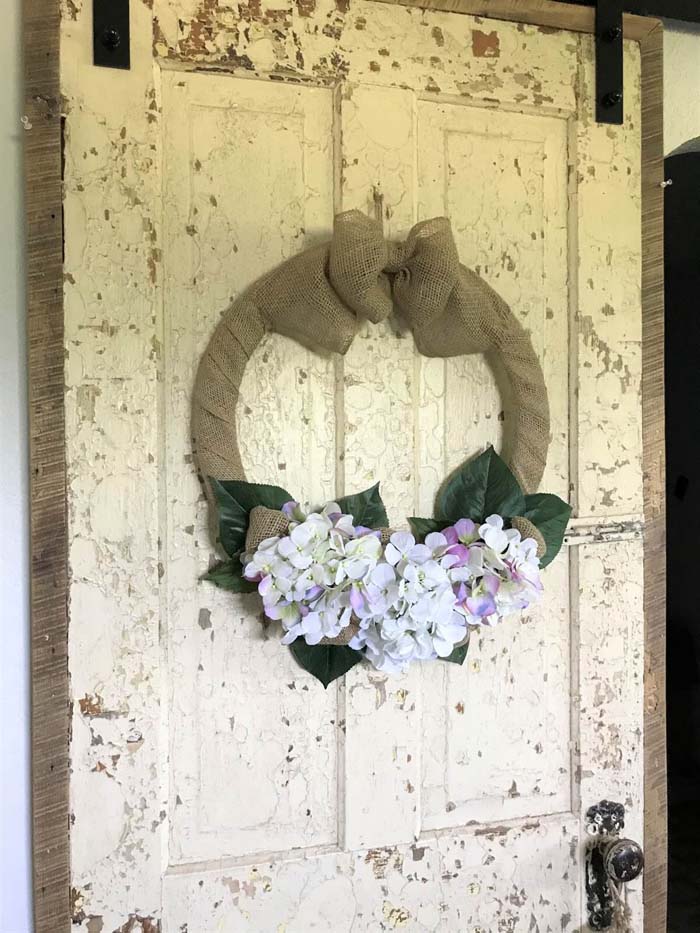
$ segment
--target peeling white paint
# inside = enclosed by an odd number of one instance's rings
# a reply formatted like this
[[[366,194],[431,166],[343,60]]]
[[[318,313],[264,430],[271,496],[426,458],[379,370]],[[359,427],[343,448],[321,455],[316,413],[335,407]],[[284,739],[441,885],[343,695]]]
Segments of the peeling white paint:
[[[592,121],[592,43],[587,37],[356,0],[300,0],[295,4],[162,0],[132,3],[132,70],[123,74],[89,66],[90,18],[78,3],[65,0],[62,55],[66,118],[66,367],[71,546],[71,616],[73,863],[77,929],[110,933],[210,933],[216,931],[399,930],[570,931],[581,927],[581,811],[602,796],[621,800],[630,810],[630,834],[641,840],[642,607],[641,602],[639,60],[633,45],[626,50],[626,127],[599,127]],[[211,556],[206,510],[190,453],[188,422],[193,371],[221,310],[257,275],[328,233],[336,209],[355,207],[373,214],[379,202],[387,236],[403,237],[416,218],[446,213],[452,217],[461,257],[498,289],[530,330],[545,371],[553,414],[553,441],[543,488],[576,498],[578,521],[568,549],[546,573],[547,597],[535,611],[479,638],[464,668],[433,664],[389,680],[362,666],[324,693],[260,625],[254,597],[233,597],[197,583]],[[380,481],[393,523],[429,512],[439,480],[469,453],[507,436],[510,408],[484,359],[422,360],[398,321],[364,326],[344,360],[313,354],[274,334],[258,347],[244,377],[238,409],[242,453],[250,477],[316,500]]]

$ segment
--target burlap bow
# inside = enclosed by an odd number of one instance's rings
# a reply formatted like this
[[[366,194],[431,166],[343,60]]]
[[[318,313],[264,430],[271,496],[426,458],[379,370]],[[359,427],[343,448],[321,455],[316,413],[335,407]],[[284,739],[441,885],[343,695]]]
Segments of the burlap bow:
[[[283,334],[312,349],[346,353],[363,319],[376,323],[387,317],[395,306],[411,327],[418,350],[428,357],[446,357],[490,351],[498,355],[511,384],[514,418],[509,460],[513,471],[526,493],[537,489],[544,470],[549,440],[549,407],[541,368],[528,335],[500,296],[472,271],[460,264],[448,219],[437,218],[416,224],[403,244],[385,241],[379,224],[356,210],[337,215],[331,241],[292,257],[252,285],[225,312],[210,341],[200,363],[194,391],[192,424],[194,447],[202,476],[220,479],[245,479],[237,440],[236,409],[240,386],[246,363],[267,329]]]

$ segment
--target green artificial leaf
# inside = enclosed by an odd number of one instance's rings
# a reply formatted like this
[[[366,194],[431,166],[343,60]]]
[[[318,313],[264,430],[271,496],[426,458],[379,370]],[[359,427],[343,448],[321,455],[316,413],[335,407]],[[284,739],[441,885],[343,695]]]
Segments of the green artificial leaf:
[[[343,645],[309,645],[301,638],[297,638],[289,647],[297,662],[323,684],[325,688],[333,681],[343,675],[355,665],[361,661],[363,657],[362,653]]]
[[[261,505],[271,509],[279,509],[293,498],[288,492],[280,487],[229,480],[221,481],[209,477],[209,481],[214,492],[219,510],[219,535],[222,546],[228,555],[232,558],[244,549],[250,511],[256,506]]]
[[[445,528],[447,523],[438,519],[430,519],[415,517],[410,517],[408,520],[412,531],[415,537],[419,541],[423,541],[428,534],[441,531]]]
[[[441,660],[462,665],[467,655],[469,642],[465,644],[455,647],[451,654],[441,659]]]
[[[202,579],[213,583],[220,588],[231,592],[242,593],[248,593],[257,591],[257,583],[247,580],[242,574],[243,567],[240,562],[239,555],[234,555],[233,559],[218,564],[202,577]]]
[[[526,501],[513,473],[490,445],[485,452],[462,466],[452,474],[438,495],[437,504],[437,514],[453,523],[464,517],[479,523],[492,514],[510,517],[523,514]]]
[[[388,526],[388,519],[385,507],[379,492],[379,482],[365,491],[356,494],[343,497],[337,500],[342,512],[346,514],[351,514],[355,525],[359,525],[374,529]]]
[[[559,552],[572,510],[570,505],[554,494],[544,493],[538,493],[525,496],[525,508],[521,515],[531,521],[541,533],[546,543],[546,552],[540,563],[541,568],[546,567],[556,556]]]

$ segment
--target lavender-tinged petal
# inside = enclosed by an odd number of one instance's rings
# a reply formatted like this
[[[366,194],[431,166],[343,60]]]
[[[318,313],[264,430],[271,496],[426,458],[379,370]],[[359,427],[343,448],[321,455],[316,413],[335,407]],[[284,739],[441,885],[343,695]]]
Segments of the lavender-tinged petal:
[[[456,558],[456,563],[453,563],[452,566],[465,566],[469,558],[469,549],[463,544],[460,543],[449,546],[447,553]]]
[[[466,605],[470,613],[480,618],[487,616],[496,611],[496,606],[493,597],[489,594],[478,596],[471,596],[466,601]]]
[[[442,533],[446,539],[449,545],[453,545],[457,544],[459,540],[456,530],[454,526],[450,526],[442,530]]]
[[[368,527],[359,525],[355,527],[355,537],[363,537],[368,535],[372,535],[379,539],[381,538],[381,531],[377,529],[372,529]]]
[[[459,540],[467,544],[476,534],[476,526],[474,522],[467,518],[463,518],[456,523],[454,527]]]
[[[352,585],[350,592],[350,602],[352,607],[356,612],[360,612],[364,611],[366,604],[364,596],[360,589],[356,586]]]

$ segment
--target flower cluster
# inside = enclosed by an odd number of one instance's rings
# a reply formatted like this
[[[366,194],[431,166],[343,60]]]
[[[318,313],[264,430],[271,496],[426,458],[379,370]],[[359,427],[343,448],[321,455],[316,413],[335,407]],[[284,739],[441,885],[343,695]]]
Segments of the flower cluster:
[[[328,503],[321,512],[304,513],[297,502],[289,502],[282,509],[290,519],[288,536],[264,539],[253,554],[243,554],[244,576],[249,580],[258,581],[258,591],[262,597],[266,616],[281,621],[285,631],[282,642],[287,645],[300,636],[310,645],[318,644],[324,637],[334,638],[352,622],[353,606],[362,583],[377,566],[383,554],[378,532],[353,524],[353,516],[342,514],[337,503]]]
[[[469,626],[494,625],[504,616],[527,607],[541,593],[536,541],[522,538],[517,530],[504,528],[503,518],[493,514],[479,527],[467,518],[428,536],[420,544],[409,532],[395,532],[383,548],[378,531],[354,525],[352,515],[342,514],[337,503],[330,503],[320,512],[305,513],[297,503],[288,503],[283,509],[291,520],[287,536],[265,539],[252,554],[243,555],[244,577],[257,583],[267,617],[280,620],[285,631],[283,643],[288,644],[300,637],[313,646],[325,637],[334,638],[352,622],[356,630],[349,647],[362,651],[369,662],[379,670],[395,673],[405,670],[412,661],[447,657],[468,637]]]

